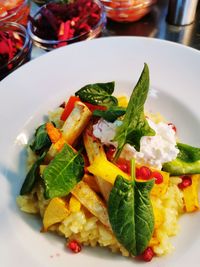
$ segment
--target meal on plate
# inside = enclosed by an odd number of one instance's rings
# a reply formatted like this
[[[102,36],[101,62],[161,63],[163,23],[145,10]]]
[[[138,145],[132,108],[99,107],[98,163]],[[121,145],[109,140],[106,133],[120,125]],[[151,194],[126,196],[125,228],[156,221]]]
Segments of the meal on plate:
[[[180,142],[177,137],[177,129],[173,123],[169,122],[158,113],[154,115],[143,109],[149,90],[149,67],[145,64],[140,77],[129,99],[125,96],[113,96],[115,82],[89,84],[84,86],[56,109],[49,113],[48,120],[38,127],[33,138],[28,145],[28,172],[18,197],[17,202],[22,211],[41,215],[42,221],[42,233],[50,231],[66,237],[66,247],[75,253],[80,252],[83,245],[108,247],[113,252],[119,252],[124,256],[137,257],[145,261],[149,261],[155,256],[160,256],[172,252],[173,248],[169,237],[177,235],[179,229],[178,220],[180,215],[199,210],[198,189],[200,174],[200,149]]]

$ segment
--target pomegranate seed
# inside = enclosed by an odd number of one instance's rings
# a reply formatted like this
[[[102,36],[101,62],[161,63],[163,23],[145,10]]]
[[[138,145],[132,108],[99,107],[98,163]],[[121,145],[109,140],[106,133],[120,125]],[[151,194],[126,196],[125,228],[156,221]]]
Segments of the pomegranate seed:
[[[182,182],[178,184],[178,187],[182,190],[187,187],[191,185],[192,184],[192,180],[190,176],[182,176],[181,179],[182,177]]]
[[[138,171],[136,169],[136,178],[140,179],[147,180],[151,178],[151,173],[152,173],[150,169],[151,168],[145,167],[147,166],[144,166],[140,167]]]
[[[116,148],[112,145],[111,145],[107,148],[106,155],[108,160],[111,161],[112,161],[114,154],[116,150]]]
[[[140,177],[140,170],[137,166],[136,168],[136,170],[135,174],[137,179],[141,178]]]
[[[154,171],[153,173],[152,171],[151,178],[154,178],[155,179],[155,183],[157,184],[161,184],[163,182],[163,178],[162,174],[156,171]]]
[[[142,256],[141,254],[143,260],[147,262],[151,261],[154,256],[154,253],[151,247],[147,247],[143,253],[142,252]]]
[[[71,240],[68,244],[68,248],[73,252],[75,253],[79,253],[81,250],[81,245],[75,240]]]
[[[177,131],[176,126],[172,123],[168,123],[169,127],[170,125],[176,134]]]
[[[123,171],[128,174],[130,174],[130,162],[124,159],[120,158],[116,163],[117,167]]]

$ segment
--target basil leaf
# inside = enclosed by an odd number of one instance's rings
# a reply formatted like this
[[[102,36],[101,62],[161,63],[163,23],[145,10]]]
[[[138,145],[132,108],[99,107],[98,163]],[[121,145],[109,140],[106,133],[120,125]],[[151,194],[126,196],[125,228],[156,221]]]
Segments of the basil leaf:
[[[31,149],[37,154],[41,155],[44,151],[48,150],[51,145],[51,141],[47,133],[46,128],[46,123],[37,128],[35,134],[35,138],[32,145],[30,145]]]
[[[172,175],[176,175],[195,174],[200,174],[200,148],[190,146],[190,145],[179,143],[177,143],[177,147],[179,150],[179,152],[176,159],[170,162],[165,163],[163,166],[163,170],[168,172]]]
[[[45,186],[45,197],[47,198],[60,197],[68,195],[75,185],[80,181],[83,176],[84,172],[84,160],[81,154],[75,152],[69,145],[65,144],[62,150],[55,157],[45,169],[43,173],[43,177]]]
[[[113,122],[119,117],[124,115],[126,111],[126,109],[122,107],[114,106],[106,110],[95,110],[93,113],[94,116],[102,117],[103,118],[107,121],[109,122]]]
[[[150,136],[155,135],[154,129],[151,129],[145,117],[144,110],[144,104],[146,100],[149,88],[149,70],[147,64],[145,64],[141,75],[133,91],[129,101],[123,121],[122,125],[118,126],[114,141],[118,141],[118,146],[116,155],[116,159],[119,156],[124,145],[127,143],[135,147],[136,150],[140,151],[140,140],[142,136]]]
[[[31,168],[27,174],[24,182],[22,186],[20,191],[20,195],[24,195],[30,193],[34,187],[36,182],[37,182],[40,177],[39,171],[39,167],[43,161],[46,155],[46,152],[43,152],[43,153],[36,161],[32,166]]]
[[[75,93],[75,95],[80,97],[80,98],[83,102],[87,102],[96,105],[113,106],[117,106],[118,102],[117,98],[115,98],[112,94],[114,90],[115,83],[113,82],[109,82],[107,83],[103,83],[89,84],[83,87]]]
[[[109,219],[114,233],[117,239],[132,255],[136,256],[141,254],[147,247],[152,236],[154,228],[154,217],[149,195],[152,188],[154,184],[153,180],[142,182],[133,181],[131,182],[126,180],[121,176],[117,176],[115,183],[111,191],[108,203],[108,209]]]

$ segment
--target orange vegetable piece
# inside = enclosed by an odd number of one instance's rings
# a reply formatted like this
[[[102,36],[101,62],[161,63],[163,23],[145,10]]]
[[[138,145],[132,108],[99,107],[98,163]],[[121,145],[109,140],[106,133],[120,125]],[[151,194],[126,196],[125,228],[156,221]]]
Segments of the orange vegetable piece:
[[[54,126],[51,122],[47,122],[46,125],[46,129],[49,137],[52,143],[56,143],[62,136],[62,134],[60,130],[55,127]]]

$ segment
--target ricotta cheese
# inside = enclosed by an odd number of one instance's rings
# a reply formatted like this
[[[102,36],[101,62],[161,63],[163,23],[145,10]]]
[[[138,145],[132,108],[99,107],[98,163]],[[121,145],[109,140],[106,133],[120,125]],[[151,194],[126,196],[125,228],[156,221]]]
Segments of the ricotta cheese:
[[[140,141],[140,151],[136,151],[134,147],[128,144],[125,145],[121,153],[120,158],[123,158],[127,160],[134,158],[138,164],[148,165],[157,169],[161,169],[163,163],[168,162],[176,158],[179,151],[176,147],[176,138],[175,133],[171,126],[163,122],[155,123],[151,120],[147,119],[150,126],[156,132],[155,136],[143,136]],[[113,144],[116,148],[118,143],[113,141],[116,131],[117,127],[123,123],[117,120],[113,123],[108,122],[102,119],[100,119],[93,127],[93,133],[95,137],[99,138],[102,143],[106,145]]]

